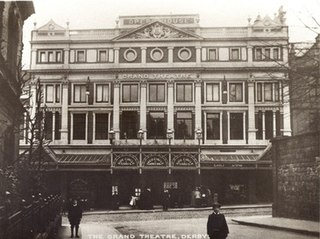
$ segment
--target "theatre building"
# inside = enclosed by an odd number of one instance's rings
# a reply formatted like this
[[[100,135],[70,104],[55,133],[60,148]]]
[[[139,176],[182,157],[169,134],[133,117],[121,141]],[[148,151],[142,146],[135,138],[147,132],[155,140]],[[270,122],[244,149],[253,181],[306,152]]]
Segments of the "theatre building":
[[[131,195],[147,188],[151,189],[153,204],[160,204],[163,190],[167,188],[178,193],[180,205],[191,205],[191,192],[200,184],[218,194],[222,204],[270,202],[272,198],[272,166],[266,150],[271,138],[281,135],[291,135],[288,96],[286,64],[288,59],[288,28],[285,24],[284,13],[281,8],[273,19],[259,16],[253,21],[242,27],[199,27],[199,15],[120,16],[113,29],[70,29],[68,23],[64,28],[51,20],[47,24],[32,31],[30,72],[34,81],[40,78],[43,94],[43,104],[46,110],[45,121],[46,139],[50,142],[47,149],[50,168],[47,173],[52,189],[61,192],[65,198],[74,197],[86,198],[91,207],[110,207],[112,194],[118,192],[120,204],[127,205]],[[31,96],[35,95],[35,84],[30,84]],[[22,150],[26,141],[21,137]]]

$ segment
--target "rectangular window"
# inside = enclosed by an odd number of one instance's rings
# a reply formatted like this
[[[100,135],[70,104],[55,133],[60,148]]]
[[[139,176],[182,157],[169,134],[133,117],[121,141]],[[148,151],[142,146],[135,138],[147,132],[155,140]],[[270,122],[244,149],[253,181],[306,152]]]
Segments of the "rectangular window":
[[[275,96],[274,101],[278,102],[276,101],[279,101],[279,83],[274,83],[274,92],[275,90],[274,94],[274,98]]]
[[[106,113],[98,113],[100,114],[95,114],[95,138],[96,140],[100,140],[107,139],[108,137],[108,114]]]
[[[206,84],[206,101],[209,102],[216,102],[220,101],[220,96],[219,91],[220,93],[220,88],[218,83],[213,83],[211,84]]]
[[[107,62],[107,51],[105,50],[99,50],[99,53],[98,58],[99,56],[98,61],[101,62]]]
[[[61,134],[60,130],[61,126],[61,114],[59,112],[55,112],[55,140],[60,140],[61,138]]]
[[[273,93],[272,88],[272,83],[265,83],[264,86],[264,100],[267,101],[272,101],[272,97]]]
[[[231,53],[230,56],[230,60],[240,60],[240,49],[238,48],[231,48],[230,53]]]
[[[162,139],[166,138],[166,128],[165,117],[164,112],[151,112],[149,113],[148,124],[148,138],[151,139]]]
[[[265,51],[265,55],[264,56],[266,57],[263,57],[267,60],[271,59],[270,58],[270,54],[271,54],[270,48],[266,48]]]
[[[217,54],[217,49],[208,49],[208,59],[209,61],[216,60],[218,59]]]
[[[165,84],[149,84],[149,102],[165,102]]]
[[[243,130],[243,113],[230,113],[230,139],[233,140],[239,140],[244,139]]]
[[[54,86],[52,85],[46,85],[46,103],[53,103],[54,91]]]
[[[82,114],[73,114],[73,139],[76,140],[85,140],[86,132],[86,114],[80,113]]]
[[[42,62],[46,62],[46,52],[40,52],[39,62],[44,63]]]
[[[208,113],[207,116],[207,139],[211,139],[216,140],[220,139],[220,114],[218,113]]]
[[[192,84],[177,84],[176,87],[176,97],[177,102],[192,102],[193,97],[192,94]]]
[[[51,50],[49,53],[48,51],[48,62],[54,62],[54,54]]]
[[[280,59],[280,49],[278,48],[274,48],[273,51],[273,59],[278,60]]]
[[[52,136],[54,135],[52,135],[53,125],[53,116],[52,112],[45,112],[44,130],[44,133],[45,139],[50,140],[52,140]]]
[[[273,138],[273,112],[271,111],[265,111],[265,137],[266,139],[270,139]]]
[[[256,48],[255,51],[255,60],[262,60],[262,48]]]
[[[190,112],[177,112],[176,121],[175,138],[178,139],[192,139],[193,137],[193,124],[192,113]]]
[[[55,101],[56,103],[60,103],[61,97],[60,85],[56,85],[55,87],[56,89],[55,94],[55,98],[56,96]]]
[[[57,51],[56,54],[56,62],[62,62],[62,52],[61,51]]]
[[[74,85],[74,102],[77,103],[82,103],[86,102],[86,85]]]
[[[108,102],[109,100],[109,85],[96,85],[96,102]]]
[[[263,129],[262,124],[262,111],[258,111],[258,112],[255,116],[255,122],[257,130],[256,133],[256,139],[262,139],[263,137],[263,132],[262,134]]]
[[[243,84],[241,83],[230,83],[229,86],[229,101],[232,102],[242,102],[243,100]]]
[[[262,83],[257,83],[257,100],[258,102],[262,102]]]
[[[77,62],[85,62],[85,51],[81,50],[82,51],[76,51],[76,58]]]
[[[138,84],[123,84],[122,87],[122,102],[138,102]]]

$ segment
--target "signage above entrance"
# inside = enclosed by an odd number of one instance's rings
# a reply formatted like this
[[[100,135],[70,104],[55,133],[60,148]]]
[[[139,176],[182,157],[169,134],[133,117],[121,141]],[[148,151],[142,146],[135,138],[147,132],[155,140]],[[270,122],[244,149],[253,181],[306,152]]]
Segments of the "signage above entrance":
[[[119,16],[120,26],[121,27],[127,27],[125,28],[131,27],[135,27],[146,24],[156,21],[159,21],[168,24],[177,25],[188,26],[195,26],[199,21],[199,15],[197,14],[193,14],[189,15],[162,15],[142,16]]]
[[[146,73],[143,73],[139,74],[120,74],[119,77],[121,79],[161,79],[165,80],[174,79],[196,79],[197,75],[196,74],[182,73],[173,74],[159,73],[160,74],[154,73],[150,73],[152,74]]]

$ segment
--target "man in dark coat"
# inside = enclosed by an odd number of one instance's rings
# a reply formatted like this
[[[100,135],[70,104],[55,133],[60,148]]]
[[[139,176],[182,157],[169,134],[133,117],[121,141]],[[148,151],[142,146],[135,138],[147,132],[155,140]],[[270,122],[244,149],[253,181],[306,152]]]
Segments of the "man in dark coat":
[[[209,235],[210,239],[223,239],[227,238],[229,231],[228,226],[226,222],[225,216],[222,214],[220,214],[220,206],[222,206],[218,203],[214,203],[213,206],[213,212],[210,216],[209,214],[207,225],[207,234]]]
[[[71,227],[71,238],[75,237],[74,236],[74,227],[75,229],[75,235],[78,239],[79,235],[78,234],[79,226],[82,216],[82,210],[80,206],[78,204],[77,200],[74,200],[72,204],[69,208],[68,213],[68,217]]]

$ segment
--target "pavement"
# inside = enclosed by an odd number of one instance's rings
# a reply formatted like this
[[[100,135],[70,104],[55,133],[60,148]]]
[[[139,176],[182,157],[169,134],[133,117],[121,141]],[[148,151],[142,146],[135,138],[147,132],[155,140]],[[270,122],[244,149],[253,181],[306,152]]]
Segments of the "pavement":
[[[269,215],[265,216],[258,216],[240,217],[231,219],[231,220],[240,224],[251,226],[255,226],[260,227],[273,229],[278,230],[290,231],[292,232],[299,233],[307,235],[320,236],[319,231],[320,233],[320,224],[319,222],[303,220],[291,219],[287,218],[273,217]]]
[[[226,216],[234,222],[244,225],[277,230],[303,234],[305,235],[316,236],[320,238],[320,223],[312,221],[283,218],[275,218],[270,215],[238,216],[234,215]],[[112,223],[87,222],[81,224],[79,236],[83,239],[122,239],[121,232],[114,228]],[[162,209],[146,210],[142,210],[122,209],[124,210],[110,211],[93,211],[85,212],[84,215],[93,216],[93,217],[105,214],[127,214],[144,212],[145,213],[153,213],[162,212]],[[59,231],[57,238],[60,239],[70,238],[70,229],[68,225],[64,224]],[[222,207],[222,209],[239,209],[259,207],[270,207],[270,205],[243,205],[239,206],[230,206]],[[208,210],[208,208],[178,208],[174,209],[170,209],[170,211],[195,211]]]

